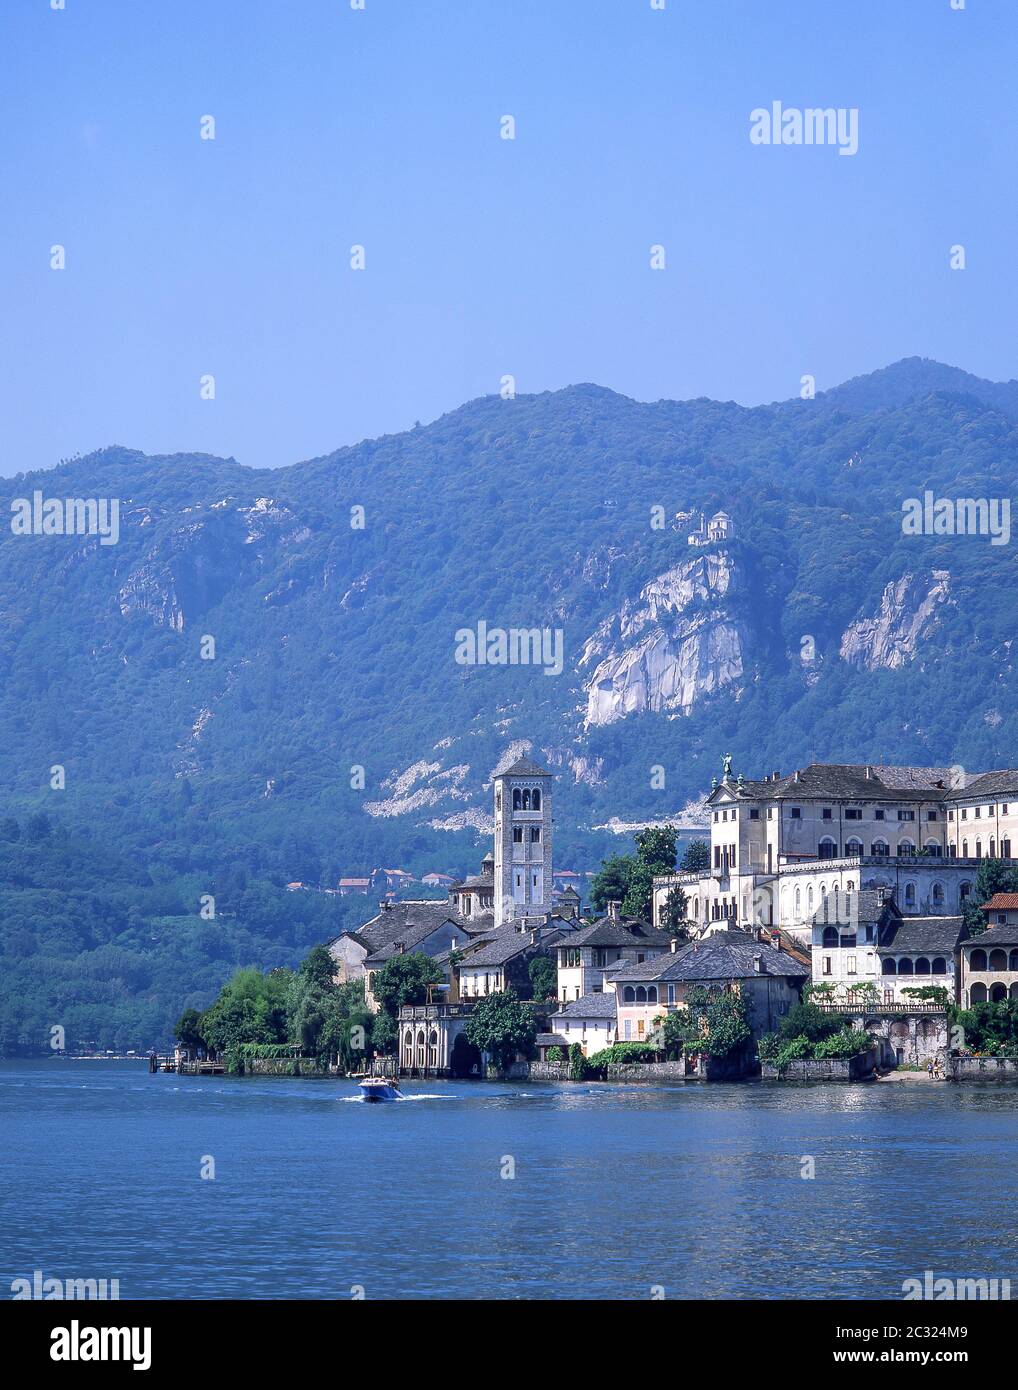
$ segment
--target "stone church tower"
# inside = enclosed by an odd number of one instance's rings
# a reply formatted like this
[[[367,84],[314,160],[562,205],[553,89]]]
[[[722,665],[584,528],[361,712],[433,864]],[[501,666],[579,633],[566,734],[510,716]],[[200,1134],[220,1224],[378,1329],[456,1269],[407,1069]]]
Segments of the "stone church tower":
[[[522,758],[494,778],[495,810],[494,919],[496,928],[521,917],[543,915],[552,912],[552,775],[533,761]]]

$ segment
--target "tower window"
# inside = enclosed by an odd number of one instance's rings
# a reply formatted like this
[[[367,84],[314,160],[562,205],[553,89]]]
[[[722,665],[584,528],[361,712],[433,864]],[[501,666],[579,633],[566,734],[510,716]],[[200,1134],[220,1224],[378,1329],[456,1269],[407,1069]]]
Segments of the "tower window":
[[[541,831],[540,827],[534,826],[530,828],[530,843],[539,843],[541,839]]]
[[[513,827],[513,842],[517,844],[523,844],[523,828],[518,826]]]
[[[541,810],[541,793],[539,789],[534,789],[531,794],[531,801],[532,809],[536,811]]]

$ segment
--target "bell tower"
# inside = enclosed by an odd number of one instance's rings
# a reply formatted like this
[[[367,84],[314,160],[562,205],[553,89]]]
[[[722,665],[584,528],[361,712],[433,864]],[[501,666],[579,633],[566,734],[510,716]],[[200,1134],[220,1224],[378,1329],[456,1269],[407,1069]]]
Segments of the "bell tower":
[[[521,758],[494,778],[495,813],[494,919],[496,928],[523,916],[549,913],[552,909],[552,790],[554,779],[548,771],[532,760]]]

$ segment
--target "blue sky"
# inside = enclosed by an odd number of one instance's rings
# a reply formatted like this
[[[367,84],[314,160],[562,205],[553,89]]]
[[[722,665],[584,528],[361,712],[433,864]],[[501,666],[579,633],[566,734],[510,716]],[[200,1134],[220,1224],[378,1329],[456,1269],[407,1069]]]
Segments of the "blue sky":
[[[0,294],[2,309],[0,474],[53,465],[61,457],[115,442],[151,452],[202,451],[270,467],[430,420],[514,376],[522,393],[591,380],[638,398],[711,396],[750,404],[796,395],[805,372],[822,388],[910,354],[928,355],[995,379],[1018,376],[1015,295],[1018,9],[1012,0],[858,0],[667,0],[664,12],[644,0],[366,0],[362,13],[343,0],[70,0],[57,12],[44,0],[24,0],[3,18]],[[778,99],[786,105],[859,108],[859,153],[846,158],[830,147],[758,147],[749,142],[750,111]],[[964,244],[968,268],[950,271],[949,247]],[[651,245],[666,247],[667,270],[649,269]],[[352,244],[365,245],[367,270],[349,269]],[[66,246],[66,270],[50,270],[51,245]],[[200,400],[199,379],[215,375],[216,400]],[[214,115],[216,140],[199,140],[199,120]],[[500,139],[502,115],[516,118],[516,140]]]

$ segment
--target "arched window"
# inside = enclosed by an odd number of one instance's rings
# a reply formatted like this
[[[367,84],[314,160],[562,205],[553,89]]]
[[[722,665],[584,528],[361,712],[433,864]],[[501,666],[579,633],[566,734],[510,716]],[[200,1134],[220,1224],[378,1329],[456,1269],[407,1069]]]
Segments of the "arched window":
[[[514,810],[520,810],[522,807],[522,797],[521,790],[516,787],[513,791],[513,800],[512,802]]]
[[[854,889],[854,883],[852,880],[848,880],[845,886],[846,895],[850,895]]]
[[[925,848],[929,854],[934,857],[941,857],[941,846],[939,841],[935,839],[927,840]]]
[[[895,960],[891,958],[884,958],[882,965],[882,974],[886,976],[893,976],[897,973]]]
[[[903,958],[898,961],[898,966],[897,971],[898,975],[910,975],[914,973],[912,960],[909,958]]]
[[[1016,982],[1011,984],[1009,991],[1009,996],[1012,998],[1018,998],[1018,982]]]
[[[541,808],[541,793],[539,789],[534,789],[532,792],[532,809],[538,812]]]
[[[881,839],[872,843],[871,848],[872,855],[876,857],[886,857],[889,853],[889,844],[885,841]]]
[[[989,998],[991,1002],[1003,1002],[1007,997],[1007,987],[1002,983],[995,983],[991,986]]]
[[[818,847],[818,851],[820,859],[828,859],[837,857],[837,843],[830,836],[825,836],[820,841]]]
[[[935,882],[932,886],[932,902],[934,907],[942,907],[944,903],[944,890],[942,884]]]
[[[530,789],[523,789],[522,794],[522,800],[521,809],[525,811],[531,809],[531,793]]]
[[[826,927],[823,932],[823,941],[822,943],[824,948],[837,948],[839,944],[839,937],[837,929],[833,927]]]
[[[425,1033],[422,1028],[417,1034],[416,1045],[416,1064],[419,1068],[423,1068],[426,1063],[426,1042]]]
[[[795,918],[799,919],[801,912],[801,889],[797,886],[795,890],[795,897],[794,901],[795,905]]]
[[[1007,953],[1003,950],[998,948],[991,951],[989,959],[988,967],[990,971],[1007,971]]]
[[[428,1045],[428,1065],[433,1068],[437,1067],[438,1057],[438,1036],[437,1031],[432,1030],[429,1036]]]
[[[962,842],[962,858],[969,858],[968,851],[968,842],[966,838]]]
[[[959,895],[960,901],[964,901],[968,897],[972,890],[972,886],[971,882],[965,881],[960,884],[959,891]]]
[[[807,911],[812,914],[814,907],[814,890],[812,885],[809,885],[807,891]]]
[[[924,957],[920,957],[915,962],[914,973],[917,975],[926,975],[930,974],[930,963],[928,959]]]
[[[915,847],[912,841],[907,838],[899,842],[897,853],[899,857],[908,857],[915,855]]]
[[[821,882],[819,886],[819,891],[821,903],[825,901],[827,897],[827,886],[825,883]]]
[[[980,837],[975,840],[975,856],[977,859],[982,857],[982,842]]]
[[[862,855],[863,851],[863,843],[857,838],[850,838],[845,845],[845,852],[846,856]]]
[[[985,984],[981,983],[975,983],[970,990],[970,1002],[974,1004],[986,1002],[987,998],[987,990]]]
[[[647,1003],[658,1003],[657,987],[653,985],[647,987]]]
[[[909,882],[905,884],[904,897],[904,902],[906,907],[914,907],[916,904],[916,886],[914,882]]]
[[[645,987],[641,985],[636,988],[636,1003],[647,1003],[647,992]]]
[[[1010,951],[1009,964],[1009,971],[1014,972],[1018,972],[1018,949]]]
[[[624,987],[623,997],[625,1003],[635,1003],[635,990],[630,984]]]
[[[985,950],[981,949],[976,949],[971,952],[969,963],[970,970],[974,972],[985,972],[987,969],[987,956]]]
[[[937,957],[932,960],[931,973],[934,975],[945,975],[947,972],[947,964],[945,958],[941,957]]]

